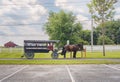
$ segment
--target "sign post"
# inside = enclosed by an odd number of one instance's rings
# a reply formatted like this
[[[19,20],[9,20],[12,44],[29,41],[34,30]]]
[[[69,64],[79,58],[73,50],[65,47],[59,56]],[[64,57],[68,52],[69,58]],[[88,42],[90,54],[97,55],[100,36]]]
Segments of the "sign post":
[[[68,41],[67,39],[67,45],[71,44],[70,43],[69,39]]]

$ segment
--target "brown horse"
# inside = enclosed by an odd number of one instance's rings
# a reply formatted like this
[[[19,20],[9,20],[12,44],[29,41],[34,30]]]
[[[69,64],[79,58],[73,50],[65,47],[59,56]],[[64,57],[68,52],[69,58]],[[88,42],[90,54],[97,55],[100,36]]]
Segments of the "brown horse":
[[[63,47],[61,55],[64,55],[64,58],[66,58],[66,54],[67,50],[69,52],[71,52],[71,56],[73,51],[73,58],[76,58],[76,55],[77,51],[82,51],[83,49],[83,43],[80,44],[72,45],[66,45]]]

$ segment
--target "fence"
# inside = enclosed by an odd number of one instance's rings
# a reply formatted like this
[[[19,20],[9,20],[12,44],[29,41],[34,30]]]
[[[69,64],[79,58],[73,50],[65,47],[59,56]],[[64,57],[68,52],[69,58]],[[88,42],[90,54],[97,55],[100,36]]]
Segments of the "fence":
[[[105,50],[108,51],[120,51],[120,45],[105,45]],[[103,51],[103,46],[101,45],[94,45],[93,47],[93,51]],[[89,45],[85,45],[84,48],[86,48],[87,51],[91,51],[91,46]]]
[[[5,54],[5,52],[7,53],[10,52],[8,53],[19,52],[23,52],[23,47],[15,48],[9,48],[1,47],[0,49],[0,53],[4,52]]]
[[[24,52],[23,49],[23,47],[15,48],[8,48],[0,47],[0,53],[5,52],[10,52],[8,53],[16,52],[20,52],[20,53]],[[105,45],[105,50],[108,51],[120,51],[120,45]],[[101,45],[94,45],[93,47],[93,51],[102,51],[103,50],[103,46]],[[84,45],[84,49],[85,47],[87,51],[91,51],[91,45]]]

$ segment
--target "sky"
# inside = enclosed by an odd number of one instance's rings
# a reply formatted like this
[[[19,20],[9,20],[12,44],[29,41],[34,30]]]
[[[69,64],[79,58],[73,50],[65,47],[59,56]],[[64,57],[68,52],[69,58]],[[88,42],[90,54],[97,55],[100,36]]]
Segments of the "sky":
[[[57,12],[59,12],[61,9],[70,12],[68,11],[72,11],[76,17],[78,22],[82,23],[83,27],[83,29],[87,29],[89,30],[91,29],[90,14],[88,9],[86,5],[87,4],[92,0],[0,0],[0,46],[3,46],[6,42],[11,41],[19,45],[23,45],[23,41],[26,40],[48,40],[49,38],[49,37],[46,33],[44,29],[44,25],[47,21],[48,16],[50,11]],[[114,19],[120,19],[120,8],[119,3],[120,5],[120,0],[118,0],[118,1],[115,5],[115,14]]]

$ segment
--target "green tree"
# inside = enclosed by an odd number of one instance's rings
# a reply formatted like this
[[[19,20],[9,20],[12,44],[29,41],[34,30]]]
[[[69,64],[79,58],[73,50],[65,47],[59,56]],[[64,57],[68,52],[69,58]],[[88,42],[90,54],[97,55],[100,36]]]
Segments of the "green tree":
[[[113,19],[114,11],[114,6],[113,5],[118,1],[116,0],[92,0],[88,5],[88,7],[91,14],[92,12],[92,17],[95,21],[95,23],[103,25],[102,26],[102,32],[103,40],[102,38],[103,50],[103,56],[105,56],[105,45],[104,47],[105,42],[104,41],[105,35],[104,22],[110,20],[112,17]]]
[[[104,23],[105,31],[106,29],[105,35],[111,39],[112,41],[113,39],[114,44],[120,44],[120,19],[118,20],[114,21],[116,20],[106,22]],[[101,25],[99,25],[96,29],[97,32],[100,36],[101,32]]]
[[[99,34],[96,29],[95,31],[94,29],[93,36],[94,37],[93,40],[94,41],[93,44],[96,45],[97,45]]]
[[[91,34],[90,30],[83,30],[80,35],[80,36],[84,41],[83,40],[84,44],[90,44],[91,43],[90,32]]]
[[[115,44],[120,44],[120,20],[115,20],[117,21],[110,21],[105,23],[106,33],[107,36],[114,41]]]
[[[105,44],[114,44],[113,39],[112,41],[109,37],[105,36],[104,38],[105,40]],[[102,43],[103,36],[99,36],[97,44],[99,45],[103,44]]]
[[[60,40],[60,46],[61,46],[65,45],[67,40],[70,40],[70,43],[73,44],[79,43],[79,42],[83,40],[79,37],[79,36],[82,30],[82,26],[81,24],[76,22],[76,17],[72,14],[74,13],[68,12],[64,12],[62,9],[61,11],[57,13],[55,12],[50,12],[49,15],[48,21],[45,25],[45,29],[50,38],[51,39],[56,40]]]

